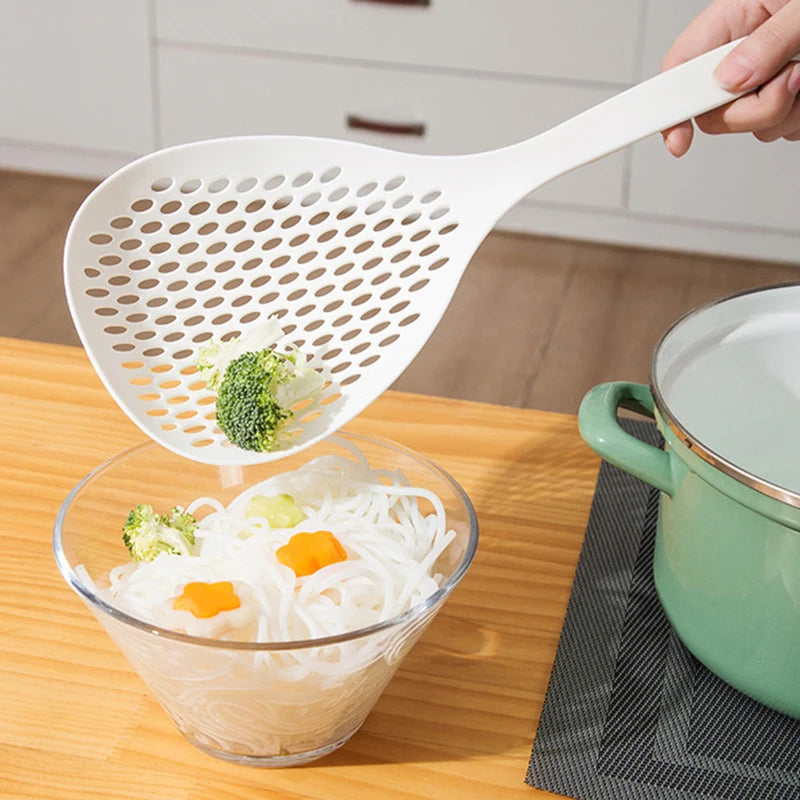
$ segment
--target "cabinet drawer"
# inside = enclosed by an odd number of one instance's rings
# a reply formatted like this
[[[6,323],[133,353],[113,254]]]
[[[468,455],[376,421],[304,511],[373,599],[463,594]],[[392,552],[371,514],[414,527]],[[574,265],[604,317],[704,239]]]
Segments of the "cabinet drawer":
[[[5,21],[0,30],[0,137],[22,143],[77,148],[86,151],[94,149],[105,153],[142,153],[153,147],[151,105],[150,35],[147,0],[135,0],[125,3],[108,3],[101,0],[25,1],[0,0],[0,17]]]
[[[482,77],[434,74],[342,64],[322,64],[252,54],[205,52],[161,45],[160,56],[160,113],[162,144],[167,145],[206,138],[252,134],[293,134],[344,138],[405,151],[440,154],[477,152],[522,140],[607,97],[608,91]],[[536,193],[536,199],[618,208],[622,202],[623,164],[620,153],[551,182]],[[424,131],[421,136],[391,135],[349,128],[346,120],[353,115],[372,121],[419,125]]]
[[[750,135],[707,136],[698,132],[689,154],[677,161],[666,153],[658,137],[637,144],[634,149],[631,167],[630,206],[632,211],[691,220],[699,224],[709,222],[800,231],[800,218],[792,201],[800,181],[800,162],[797,144],[783,141],[763,145]],[[644,35],[643,67],[646,73],[656,72],[664,53],[682,29],[705,4],[703,0],[673,0],[673,3],[651,3]]]
[[[410,64],[489,72],[617,83],[634,82],[637,36],[642,0],[546,3],[528,0],[430,0],[427,6],[359,0],[227,0],[160,0],[155,4],[157,36],[164,40],[353,59],[364,59],[399,64]]]
[[[775,228],[800,232],[800,221],[795,204],[789,199],[795,196],[800,180],[800,162],[797,157],[798,144],[784,141],[764,145],[748,135],[710,137],[698,133],[689,153],[678,161],[666,152],[659,138],[639,143],[634,148],[631,168],[630,207],[631,211],[690,220],[698,223],[711,222],[735,225]]]

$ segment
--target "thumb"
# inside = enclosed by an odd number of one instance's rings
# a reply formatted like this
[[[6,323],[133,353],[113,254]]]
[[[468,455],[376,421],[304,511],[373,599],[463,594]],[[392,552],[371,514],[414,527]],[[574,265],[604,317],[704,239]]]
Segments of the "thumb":
[[[745,91],[756,88],[769,80],[787,63],[800,52],[800,0],[790,0],[782,8],[754,31],[722,61],[715,71],[715,75],[722,88],[731,91]]]

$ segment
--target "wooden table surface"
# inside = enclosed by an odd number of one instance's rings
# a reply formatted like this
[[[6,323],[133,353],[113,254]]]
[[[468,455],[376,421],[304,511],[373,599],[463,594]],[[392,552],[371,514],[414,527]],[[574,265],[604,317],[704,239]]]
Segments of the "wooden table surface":
[[[553,661],[589,511],[599,461],[580,440],[573,416],[388,392],[348,426],[353,431],[392,438],[427,455],[451,473],[472,498],[480,523],[480,546],[472,568],[397,673],[361,730],[341,750],[308,766],[265,770],[236,766],[200,753],[184,740],[56,569],[50,544],[53,521],[61,502],[76,482],[98,463],[145,438],[108,396],[81,349],[0,339],[2,414],[0,574],[0,797],[47,799],[108,798],[184,799],[305,798],[529,798],[552,796],[523,784],[526,768]]]

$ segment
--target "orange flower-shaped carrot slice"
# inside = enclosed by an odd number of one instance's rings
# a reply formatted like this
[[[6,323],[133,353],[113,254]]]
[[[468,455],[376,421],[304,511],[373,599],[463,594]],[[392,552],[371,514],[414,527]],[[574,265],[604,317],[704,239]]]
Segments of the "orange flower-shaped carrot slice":
[[[211,583],[203,582],[191,582],[186,584],[181,595],[174,599],[173,608],[177,610],[189,610],[196,618],[210,618],[223,611],[236,609],[240,607],[240,599],[233,589],[233,585],[229,580]]]
[[[295,534],[290,538],[287,544],[277,549],[276,556],[281,563],[291,568],[298,577],[306,576],[312,574],[324,566],[348,559],[346,552],[340,543],[330,531],[317,531],[315,532],[303,532]]]

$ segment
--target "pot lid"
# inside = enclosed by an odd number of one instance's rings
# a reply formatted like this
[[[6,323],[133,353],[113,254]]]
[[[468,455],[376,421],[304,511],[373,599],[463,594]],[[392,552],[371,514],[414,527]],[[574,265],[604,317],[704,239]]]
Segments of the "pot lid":
[[[800,507],[800,284],[787,284],[737,294],[694,310],[676,322],[663,336],[654,353],[651,368],[651,382],[656,404],[666,423],[694,452],[730,475],[764,493]]]

